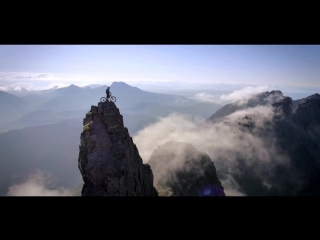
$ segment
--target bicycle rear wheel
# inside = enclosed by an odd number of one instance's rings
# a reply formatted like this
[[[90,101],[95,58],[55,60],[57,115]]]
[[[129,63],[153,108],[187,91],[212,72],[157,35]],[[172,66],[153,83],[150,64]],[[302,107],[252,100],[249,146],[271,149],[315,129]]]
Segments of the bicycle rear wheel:
[[[100,100],[100,102],[105,102],[106,100],[105,96],[104,98],[103,96]]]

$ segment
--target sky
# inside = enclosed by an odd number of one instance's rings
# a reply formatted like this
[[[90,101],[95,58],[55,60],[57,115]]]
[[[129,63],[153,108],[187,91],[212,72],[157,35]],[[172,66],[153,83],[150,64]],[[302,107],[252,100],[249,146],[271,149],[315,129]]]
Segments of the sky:
[[[221,83],[228,84],[267,85],[292,88],[296,91],[303,88],[314,89],[320,89],[320,45],[0,45],[0,87],[13,86],[22,86],[28,89],[40,89],[73,84],[80,86],[91,84],[109,85],[114,81],[121,81],[131,84],[139,82],[152,84],[159,83],[179,82],[186,85],[191,84],[213,84]]]

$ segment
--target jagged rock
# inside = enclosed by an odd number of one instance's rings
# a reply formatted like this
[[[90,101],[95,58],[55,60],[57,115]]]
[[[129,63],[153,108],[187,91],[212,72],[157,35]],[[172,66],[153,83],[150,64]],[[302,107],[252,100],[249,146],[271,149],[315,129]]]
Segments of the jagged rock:
[[[235,151],[230,153],[236,156],[233,162],[237,169],[232,173],[232,177],[239,185],[244,193],[251,196],[320,196],[320,191],[318,185],[320,178],[320,103],[319,94],[315,94],[306,98],[294,101],[289,97],[282,97],[270,105],[273,107],[272,119],[266,119],[260,128],[256,125],[254,116],[245,116],[237,119],[240,134],[244,132],[249,133],[262,141],[265,148],[269,153],[269,158],[268,162],[264,162],[259,154],[252,152],[252,156],[243,155]],[[223,166],[219,166],[219,174],[227,174],[222,171]],[[237,125],[229,123],[230,128]],[[281,164],[281,158],[286,160]],[[293,104],[298,102],[294,110],[294,104]],[[224,158],[220,163],[224,164]],[[228,171],[227,167],[223,168]]]
[[[292,115],[292,107],[293,109],[292,99],[289,97],[285,97],[276,102],[271,105],[275,108],[275,118],[279,119],[283,118],[288,119],[290,119]]]
[[[156,184],[160,196],[225,196],[224,190],[217,176],[216,169],[213,163],[208,155],[200,152],[194,148],[192,144],[188,143],[171,141],[167,143],[159,146],[154,150],[150,158],[149,163],[153,170]]]
[[[309,99],[320,99],[320,95],[317,93],[314,94],[309,96],[305,98],[299,99],[293,101],[293,110],[296,110],[298,106],[300,103],[304,103]]]
[[[153,174],[149,164],[144,164],[140,156],[137,148],[123,123],[123,118],[119,110],[113,102],[108,101],[103,103],[99,102],[98,106],[91,106],[91,110],[87,114],[83,121],[83,131],[80,138],[79,151],[78,166],[83,178],[84,184],[81,192],[82,196],[158,196],[157,190],[153,187]]]
[[[295,114],[294,121],[299,124],[306,130],[311,126],[309,125],[315,126],[315,127],[320,125],[320,97],[319,99],[315,98],[308,98],[303,101],[299,104],[295,110]],[[320,135],[320,131],[318,134]]]

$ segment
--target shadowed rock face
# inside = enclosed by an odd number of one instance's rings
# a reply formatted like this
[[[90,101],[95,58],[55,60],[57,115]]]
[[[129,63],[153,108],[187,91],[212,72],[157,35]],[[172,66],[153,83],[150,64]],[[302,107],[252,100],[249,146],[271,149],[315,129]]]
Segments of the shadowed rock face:
[[[167,192],[166,196],[225,196],[223,188],[217,176],[214,164],[208,155],[200,152],[194,148],[192,144],[188,143],[171,141],[158,147],[151,156],[149,162],[155,174],[155,182],[159,191],[163,189]]]
[[[314,94],[309,96],[305,98],[299,99],[292,101],[293,103],[293,110],[296,110],[299,104],[304,103],[305,103],[310,99],[316,99],[320,100],[320,95],[317,93]]]
[[[320,190],[319,186],[320,178],[320,100],[318,93],[303,99],[295,101],[299,103],[295,105],[290,97],[284,97],[272,104],[274,116],[270,122],[266,121],[261,128],[254,125],[254,121],[247,117],[238,120],[239,129],[243,132],[248,132],[264,141],[267,147],[271,142],[276,147],[270,156],[270,160],[273,164],[264,164],[259,155],[254,153],[251,160],[239,154],[234,161],[237,165],[237,170],[232,176],[238,183],[244,193],[250,196],[320,196]],[[219,174],[224,175],[223,167],[218,166]],[[285,165],[280,162],[281,157],[288,159]],[[250,160],[253,164],[249,165]]]
[[[140,156],[137,148],[123,123],[123,118],[115,104],[107,101],[103,103],[101,102],[96,106],[91,106],[91,110],[87,113],[83,123],[84,127],[80,137],[78,166],[83,178],[84,184],[81,192],[82,196],[159,196],[153,185],[153,174],[149,164],[144,164]]]

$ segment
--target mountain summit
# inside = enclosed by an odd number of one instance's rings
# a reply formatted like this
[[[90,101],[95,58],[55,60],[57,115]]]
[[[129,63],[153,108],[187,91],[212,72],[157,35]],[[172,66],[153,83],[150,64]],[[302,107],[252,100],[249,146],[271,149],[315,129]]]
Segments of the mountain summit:
[[[137,148],[123,123],[123,118],[119,110],[113,102],[107,101],[103,103],[99,101],[98,106],[91,106],[91,110],[86,115],[83,122],[84,127],[80,137],[78,166],[83,178],[84,184],[81,192],[82,196],[158,196],[158,192],[153,185],[153,174],[149,164],[144,164],[140,156]]]

